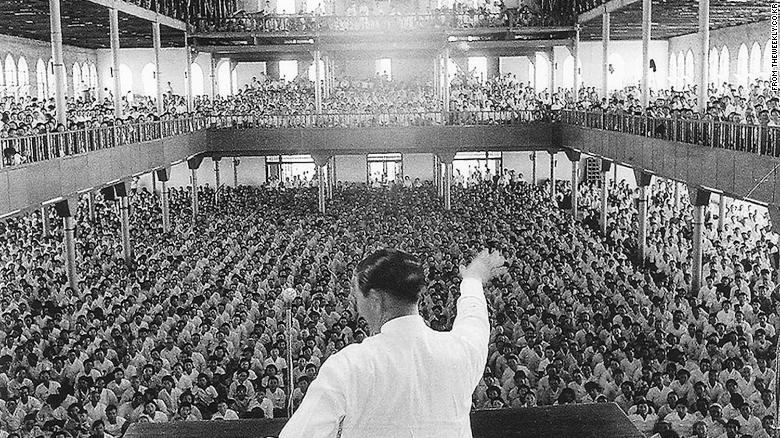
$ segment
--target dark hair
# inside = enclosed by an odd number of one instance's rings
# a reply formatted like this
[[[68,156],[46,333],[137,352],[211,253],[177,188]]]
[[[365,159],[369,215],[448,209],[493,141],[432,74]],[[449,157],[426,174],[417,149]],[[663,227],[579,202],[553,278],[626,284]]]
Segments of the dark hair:
[[[417,303],[425,283],[425,277],[423,268],[417,258],[408,253],[391,248],[387,248],[376,251],[362,260],[357,266],[355,274],[359,290],[366,297],[371,289],[380,290],[389,294],[400,300],[411,303]]]

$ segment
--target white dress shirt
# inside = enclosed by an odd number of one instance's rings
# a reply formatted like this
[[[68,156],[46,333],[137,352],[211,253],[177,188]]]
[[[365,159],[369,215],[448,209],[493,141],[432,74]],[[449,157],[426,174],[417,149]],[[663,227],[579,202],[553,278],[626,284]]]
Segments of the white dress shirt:
[[[479,279],[465,278],[461,284],[461,295],[457,304],[457,315],[451,332],[437,332],[427,327],[421,316],[413,315],[392,319],[383,325],[379,334],[369,337],[362,343],[349,346],[325,360],[318,376],[310,386],[300,407],[285,426],[279,438],[320,438],[331,437],[354,438],[471,438],[470,416],[471,396],[483,373],[487,357],[490,330],[485,296]]]

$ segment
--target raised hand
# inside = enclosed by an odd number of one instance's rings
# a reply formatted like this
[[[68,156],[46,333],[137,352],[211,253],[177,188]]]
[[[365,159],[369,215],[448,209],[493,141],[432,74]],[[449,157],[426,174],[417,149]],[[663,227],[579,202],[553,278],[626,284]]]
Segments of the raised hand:
[[[503,275],[508,270],[504,266],[505,260],[499,251],[489,252],[486,248],[476,256],[468,266],[460,265],[460,273],[462,278],[472,278],[480,280],[484,285],[493,278],[499,275]]]

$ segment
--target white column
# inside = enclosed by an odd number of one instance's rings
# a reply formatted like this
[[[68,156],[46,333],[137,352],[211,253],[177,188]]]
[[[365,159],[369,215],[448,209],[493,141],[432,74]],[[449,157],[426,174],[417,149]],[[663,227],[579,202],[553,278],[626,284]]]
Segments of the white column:
[[[61,24],[60,0],[49,0],[50,10],[51,41],[52,47],[52,55],[54,72],[56,117],[57,123],[67,126],[66,81],[66,72],[63,57],[62,29]]]
[[[709,23],[710,19],[709,14],[710,4],[710,0],[699,0],[699,69],[700,75],[698,89],[698,108],[701,113],[705,112],[707,108],[708,98],[709,70],[709,44],[710,36]]]
[[[557,206],[556,201],[556,189],[555,184],[556,186],[555,171],[555,159],[556,153],[552,151],[549,152],[550,158],[550,181],[551,185],[550,190],[550,199],[554,206]]]
[[[192,215],[193,223],[197,221],[199,211],[198,196],[198,188],[197,169],[191,169],[192,189],[191,201],[192,205]]]
[[[234,187],[238,187],[238,172],[239,160],[237,157],[233,157],[232,163],[233,165],[233,173]]]
[[[119,202],[121,227],[123,258],[128,265],[132,263],[132,244],[130,238],[130,231],[129,212],[130,200],[129,196],[119,197]]]
[[[221,182],[220,167],[220,158],[213,158],[215,175],[215,189],[214,196],[215,206],[219,206],[219,199]]]
[[[443,82],[443,108],[445,112],[449,112],[450,108],[450,100],[449,67],[449,63],[450,53],[449,48],[445,48],[443,58]],[[445,118],[445,124],[446,122],[446,116]]]
[[[578,100],[579,92],[578,74],[579,58],[580,32],[580,28],[578,24],[575,27],[575,33],[573,45],[573,96],[572,96],[575,102]]]
[[[638,254],[640,262],[640,265],[644,265],[646,257],[647,227],[648,200],[651,189],[650,186],[639,185],[638,190],[638,228],[639,226],[638,235]]]
[[[120,73],[119,52],[120,46],[119,31],[118,10],[112,7],[109,11],[110,33],[110,38],[112,57],[113,74],[114,102],[115,107],[114,112],[116,118],[123,118],[122,92],[121,87]]]
[[[153,36],[153,43],[155,59],[155,64],[157,91],[157,109],[158,115],[162,115],[164,113],[163,92],[163,84],[161,70],[160,58],[161,44],[160,25],[158,21],[152,22]]]
[[[548,83],[550,96],[552,99],[552,94],[555,93],[555,57],[554,48],[551,48],[549,55],[548,69],[549,75],[549,85]]]
[[[612,163],[603,159],[601,160],[602,168],[601,166],[602,182],[600,196],[601,207],[600,212],[600,227],[602,234],[606,236],[608,216],[607,214],[608,208],[608,174]]]
[[[66,269],[69,286],[75,291],[77,291],[78,281],[76,262],[75,231],[76,221],[72,216],[67,216],[63,218],[63,242],[64,256],[66,263]]]
[[[641,89],[641,100],[643,112],[648,107],[650,94],[649,87],[649,64],[650,60],[649,51],[649,47],[651,39],[652,15],[652,0],[643,0],[642,35],[642,66]]]
[[[698,293],[700,289],[702,270],[702,226],[704,222],[704,218],[706,206],[704,205],[694,205],[693,215],[692,256],[692,286],[691,288],[693,293]]]
[[[192,57],[191,50],[189,43],[189,39],[185,31],[185,60],[186,64],[185,71],[185,94],[187,106],[188,111],[193,111],[193,104],[192,81],[191,79],[192,75],[192,65],[193,61]]]
[[[572,193],[571,191],[572,213],[572,217],[576,222],[578,215],[578,187],[579,165],[579,160],[575,160],[571,161],[572,167],[571,181]]]
[[[609,63],[610,21],[610,13],[606,12],[602,16],[602,63],[603,61],[602,70],[602,96],[608,98],[609,89],[608,78],[609,73],[608,68]]]
[[[325,180],[326,176],[325,175],[324,165],[317,165],[318,179],[318,201],[319,211],[322,215],[326,213],[326,186],[327,182]]]
[[[452,161],[446,161],[444,168],[443,188],[444,194],[444,210],[451,210],[451,195],[452,177],[453,165]]]
[[[537,161],[538,157],[537,155],[537,151],[533,151],[531,155],[532,167],[532,169],[531,184],[535,186],[537,182]]]
[[[42,233],[44,237],[50,236],[51,232],[51,223],[49,215],[48,206],[42,206],[40,212],[41,216],[42,228]]]
[[[89,219],[92,221],[96,220],[95,219],[95,199],[94,192],[89,192],[87,196],[88,204],[88,211]]]
[[[321,70],[320,63],[321,58],[321,54],[319,50],[314,50],[315,76],[315,107],[317,114],[322,114],[322,83],[320,79]]]
[[[212,96],[212,100],[215,99],[218,94],[218,88],[216,70],[216,66],[218,61],[216,57],[215,59],[213,52],[211,55],[211,80]]]
[[[161,181],[161,198],[162,218],[163,232],[167,233],[170,229],[170,214],[169,209],[168,194],[167,181]]]
[[[725,222],[726,209],[725,200],[725,196],[722,192],[719,196],[718,214],[719,212],[717,228],[718,232],[722,232]]]

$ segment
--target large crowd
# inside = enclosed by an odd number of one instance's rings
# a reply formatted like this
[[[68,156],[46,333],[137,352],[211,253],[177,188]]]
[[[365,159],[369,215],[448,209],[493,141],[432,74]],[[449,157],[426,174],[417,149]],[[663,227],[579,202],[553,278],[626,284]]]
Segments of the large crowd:
[[[428,286],[420,311],[433,329],[448,330],[453,320],[460,265],[484,245],[503,251],[510,271],[486,288],[493,323],[488,364],[472,401],[475,409],[615,401],[642,431],[717,438],[730,429],[754,437],[769,437],[775,413],[774,348],[780,321],[776,287],[777,243],[764,212],[737,202],[730,206],[721,232],[708,214],[705,245],[705,284],[697,295],[690,292],[690,209],[664,181],[655,183],[649,212],[648,257],[644,264],[635,259],[633,193],[626,183],[611,184],[608,237],[599,236],[597,221],[598,190],[594,184],[581,186],[581,221],[573,225],[568,213],[549,200],[547,188],[522,183],[522,175],[506,171],[455,183],[453,212],[444,212],[430,185],[401,183],[381,190],[339,182],[325,218],[316,215],[316,189],[284,187],[221,187],[218,205],[211,187],[200,187],[201,217],[191,229],[190,188],[170,190],[173,232],[162,234],[158,194],[139,188],[132,198],[133,263],[128,267],[121,258],[118,217],[109,203],[97,201],[94,219],[83,204],[79,212],[77,249],[80,274],[77,291],[67,287],[59,243],[61,230],[55,226],[53,236],[41,236],[39,217],[27,216],[2,222],[0,306],[0,437],[118,436],[132,423],[285,416],[289,401],[296,408],[324,360],[347,345],[371,335],[349,296],[351,271],[363,255],[378,247],[392,246],[416,253],[427,263]],[[280,292],[287,287],[297,289],[289,344]],[[565,196],[565,182],[557,192]]]

